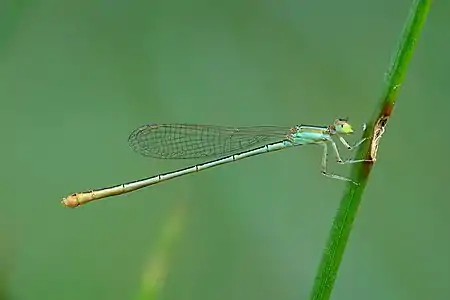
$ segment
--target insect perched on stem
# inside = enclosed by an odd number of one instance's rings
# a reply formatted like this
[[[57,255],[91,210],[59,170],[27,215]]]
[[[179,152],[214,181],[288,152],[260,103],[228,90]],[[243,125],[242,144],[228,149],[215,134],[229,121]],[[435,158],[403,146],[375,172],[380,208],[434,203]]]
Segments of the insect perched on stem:
[[[207,125],[175,124],[153,124],[145,125],[133,131],[129,137],[128,142],[135,151],[145,156],[164,159],[216,158],[213,160],[175,171],[146,178],[114,186],[72,194],[62,199],[62,203],[68,207],[76,207],[98,199],[127,193],[164,181],[184,175],[204,170],[216,166],[237,161],[244,158],[297,146],[314,144],[323,146],[321,169],[322,174],[330,178],[346,181],[358,184],[349,178],[328,172],[327,167],[328,145],[332,148],[339,164],[351,164],[367,161],[363,159],[355,160],[342,160],[336,142],[332,139],[336,136],[346,148],[350,150],[362,144],[366,139],[360,141],[352,146],[342,137],[353,133],[352,127],[346,119],[336,119],[332,125],[327,126],[297,125],[291,128],[275,126],[227,127]]]

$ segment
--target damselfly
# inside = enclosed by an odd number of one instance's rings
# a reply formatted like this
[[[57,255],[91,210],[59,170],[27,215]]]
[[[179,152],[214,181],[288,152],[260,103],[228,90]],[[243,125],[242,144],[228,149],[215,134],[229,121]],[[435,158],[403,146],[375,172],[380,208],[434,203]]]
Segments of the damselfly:
[[[323,146],[323,151],[321,169],[322,174],[328,177],[358,184],[349,178],[328,172],[327,167],[328,146],[331,145],[339,164],[350,164],[368,161],[363,159],[355,160],[342,160],[336,143],[332,137],[336,137],[349,151],[363,143],[365,138],[352,146],[342,137],[353,133],[352,127],[346,119],[336,119],[332,125],[326,126],[298,125],[291,128],[272,126],[240,127],[228,127],[205,125],[175,124],[153,124],[145,125],[133,131],[128,139],[130,146],[137,152],[145,156],[164,159],[217,158],[208,162],[178,170],[114,186],[72,194],[61,200],[64,205],[70,207],[76,207],[95,200],[131,192],[160,182],[220,165],[237,161],[244,158],[296,146],[312,144]]]

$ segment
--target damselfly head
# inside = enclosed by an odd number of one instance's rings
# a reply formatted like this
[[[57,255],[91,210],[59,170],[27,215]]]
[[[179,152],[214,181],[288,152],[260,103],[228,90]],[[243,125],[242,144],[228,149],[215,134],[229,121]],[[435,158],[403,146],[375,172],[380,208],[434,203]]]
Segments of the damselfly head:
[[[348,119],[337,119],[334,121],[334,125],[336,133],[343,134],[351,134],[354,132],[351,125],[348,123]]]

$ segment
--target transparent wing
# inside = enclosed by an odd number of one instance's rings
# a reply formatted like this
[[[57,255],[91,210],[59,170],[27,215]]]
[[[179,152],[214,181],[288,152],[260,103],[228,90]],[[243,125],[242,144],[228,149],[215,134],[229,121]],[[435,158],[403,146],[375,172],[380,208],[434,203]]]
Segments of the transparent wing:
[[[227,127],[207,125],[181,124],[149,124],[136,129],[130,135],[128,140],[130,147],[139,153],[145,156],[157,158],[172,159],[188,159],[204,157],[214,157],[230,155],[285,139],[291,132],[289,127],[267,126],[245,127]]]

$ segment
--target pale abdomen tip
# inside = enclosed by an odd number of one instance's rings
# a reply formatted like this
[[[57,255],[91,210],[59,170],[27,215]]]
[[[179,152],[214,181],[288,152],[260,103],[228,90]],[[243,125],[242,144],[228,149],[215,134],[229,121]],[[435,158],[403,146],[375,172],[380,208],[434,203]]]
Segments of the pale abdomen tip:
[[[78,195],[76,194],[72,194],[62,199],[61,202],[64,206],[72,208],[79,206],[79,202],[77,198]]]

